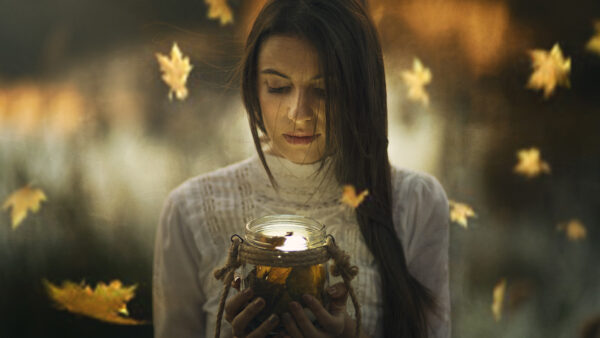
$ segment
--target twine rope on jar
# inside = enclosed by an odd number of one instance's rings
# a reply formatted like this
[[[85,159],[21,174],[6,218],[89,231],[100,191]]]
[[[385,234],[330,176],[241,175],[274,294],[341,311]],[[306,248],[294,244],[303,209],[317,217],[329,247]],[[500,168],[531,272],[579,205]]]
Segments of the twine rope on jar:
[[[293,267],[308,266],[325,263],[331,258],[334,262],[330,272],[335,276],[341,276],[350,296],[355,310],[356,322],[355,336],[358,337],[361,329],[361,317],[360,306],[354,289],[351,284],[351,280],[358,274],[358,267],[350,264],[350,256],[336,245],[335,240],[332,235],[327,235],[325,246],[301,251],[285,252],[258,248],[244,242],[239,235],[234,235],[230,238],[232,243],[229,249],[228,258],[224,267],[214,270],[214,277],[218,280],[222,280],[224,285],[219,304],[216,322],[215,338],[219,338],[225,302],[232,284],[235,270],[244,264],[262,265],[276,267]]]

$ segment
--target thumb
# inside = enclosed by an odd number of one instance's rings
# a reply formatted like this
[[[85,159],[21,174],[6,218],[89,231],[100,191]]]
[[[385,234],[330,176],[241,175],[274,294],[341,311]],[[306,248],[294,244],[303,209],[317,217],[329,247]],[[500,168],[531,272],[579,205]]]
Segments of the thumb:
[[[334,315],[340,313],[344,313],[346,310],[346,306],[348,295],[348,291],[344,283],[338,283],[326,289],[330,297],[330,302],[329,309],[330,313]]]

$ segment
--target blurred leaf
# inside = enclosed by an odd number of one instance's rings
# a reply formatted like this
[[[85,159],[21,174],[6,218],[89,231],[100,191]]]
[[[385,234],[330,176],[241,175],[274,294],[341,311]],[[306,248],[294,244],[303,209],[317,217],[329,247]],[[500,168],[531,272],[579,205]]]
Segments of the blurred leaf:
[[[353,208],[357,208],[364,200],[368,194],[368,190],[363,190],[358,196],[356,193],[355,187],[351,185],[344,185],[343,190],[342,197],[340,201]]]
[[[92,318],[111,323],[127,325],[139,325],[146,322],[124,317],[129,315],[127,310],[126,303],[134,297],[134,291],[138,285],[123,287],[119,280],[113,280],[107,285],[101,282],[97,284],[94,290],[84,283],[77,284],[70,281],[63,281],[61,288],[45,280],[44,284],[51,299],[53,299],[58,307],[73,313],[87,316]]]
[[[176,97],[180,100],[187,98],[188,92],[186,86],[186,82],[189,74],[193,67],[190,64],[189,57],[185,56],[184,58],[176,42],[172,47],[170,58],[157,52],[156,55],[160,68],[163,73],[162,78],[165,83],[170,86],[169,96],[169,100],[172,100],[172,95],[175,91]]]
[[[207,17],[210,19],[219,19],[221,25],[225,25],[233,22],[233,16],[231,8],[227,5],[227,0],[205,0],[205,2],[209,7]]]
[[[408,98],[413,101],[420,102],[427,107],[429,103],[429,97],[424,87],[431,82],[432,76],[431,72],[428,68],[424,67],[420,60],[416,57],[413,62],[413,67],[412,71],[402,71],[402,77],[405,83],[408,87]]]
[[[542,88],[544,91],[544,97],[547,98],[553,93],[557,85],[561,85],[566,87],[570,87],[569,76],[568,78],[571,68],[571,59],[569,58],[565,59],[558,43],[556,43],[553,47],[550,52],[538,49],[529,51],[529,53],[532,60],[533,72],[526,87],[537,90]]]
[[[543,161],[540,156],[540,152],[538,148],[533,147],[529,149],[522,149],[517,152],[517,154],[519,161],[515,167],[514,166],[514,171],[517,173],[530,178],[540,175],[542,173],[550,174],[550,167],[547,162]]]
[[[28,210],[35,212],[39,210],[41,202],[47,200],[46,196],[42,190],[38,189],[33,189],[28,185],[12,193],[5,201],[3,205],[3,210],[8,210],[9,207],[12,207],[11,213],[12,225],[12,229],[15,230],[26,217]]]
[[[502,278],[496,285],[493,290],[493,302],[491,307],[495,320],[498,321],[501,319],[501,316],[504,298],[505,293],[506,289],[506,278]]]
[[[556,228],[560,231],[565,231],[568,239],[572,241],[575,241],[586,238],[587,232],[585,226],[577,219],[573,219],[566,223],[559,224]]]
[[[600,55],[600,21],[596,21],[594,25],[595,27],[595,34],[588,42],[586,46],[586,49],[599,55]]]
[[[450,200],[449,203],[451,208],[450,213],[450,217],[451,221],[456,222],[462,226],[462,227],[467,228],[468,224],[467,223],[467,217],[475,217],[476,215],[473,210],[470,206],[466,204],[460,203]]]

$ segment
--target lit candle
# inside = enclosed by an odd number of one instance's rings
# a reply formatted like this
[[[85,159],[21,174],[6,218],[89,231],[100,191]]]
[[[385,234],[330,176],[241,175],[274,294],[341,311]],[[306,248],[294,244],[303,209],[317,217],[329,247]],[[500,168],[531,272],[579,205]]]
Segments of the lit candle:
[[[288,252],[291,251],[302,251],[308,249],[307,238],[307,234],[300,230],[295,229],[298,228],[291,225],[289,227],[285,226],[288,224],[277,224],[276,229],[270,229],[265,231],[264,235],[272,237],[281,237],[285,238],[283,244],[275,247],[275,249]],[[287,229],[294,228],[295,231],[287,231]]]

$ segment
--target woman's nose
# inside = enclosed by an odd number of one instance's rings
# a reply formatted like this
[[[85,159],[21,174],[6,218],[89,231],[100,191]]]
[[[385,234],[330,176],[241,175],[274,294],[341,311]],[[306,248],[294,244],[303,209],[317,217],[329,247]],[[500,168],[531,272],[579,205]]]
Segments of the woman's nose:
[[[314,114],[313,110],[309,101],[309,97],[304,90],[298,90],[298,94],[292,98],[292,102],[288,110],[288,119],[296,121],[308,121],[312,119]]]

